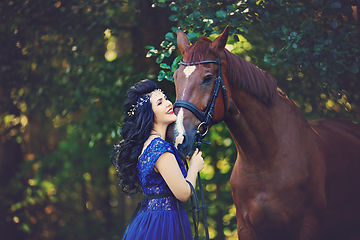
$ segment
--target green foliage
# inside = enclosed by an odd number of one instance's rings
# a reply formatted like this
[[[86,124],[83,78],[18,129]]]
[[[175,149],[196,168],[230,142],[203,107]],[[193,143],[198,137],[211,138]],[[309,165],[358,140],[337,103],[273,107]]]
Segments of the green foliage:
[[[173,1],[166,0],[154,1],[154,9],[161,9],[163,14],[153,15],[146,1],[100,1],[93,0],[53,1],[41,0],[29,1],[8,0],[0,2],[0,211],[4,217],[0,219],[0,230],[3,239],[120,239],[137,202],[132,201],[117,191],[115,173],[109,159],[112,147],[118,140],[119,123],[124,117],[121,107],[126,89],[135,82],[144,78],[151,78],[151,72],[159,71],[158,79],[164,87],[172,80],[172,74],[178,67],[181,58],[176,51],[176,30],[184,30],[193,44],[203,34],[213,39],[229,24],[231,35],[228,42],[232,52],[268,71],[277,78],[279,87],[289,95],[309,119],[325,116],[354,118],[358,103],[358,55],[359,47],[354,30],[354,24],[347,1],[319,0],[311,2],[265,1]],[[202,172],[206,201],[210,206],[208,210],[211,237],[215,239],[236,238],[235,210],[232,202],[229,181],[231,170],[236,158],[236,150],[224,123],[211,127],[206,140],[212,142],[211,147],[203,146],[206,166]],[[138,19],[145,14],[149,19],[156,16],[156,22],[166,22],[168,17],[177,27],[164,29],[164,25],[155,25],[156,30],[139,31],[149,27]],[[159,65],[159,69],[152,69],[147,65],[136,66],[145,46],[148,51],[147,57]],[[159,34],[150,42],[151,33],[164,31],[164,40]],[[143,45],[138,39],[140,34],[148,43]],[[161,49],[151,46],[158,41]],[[170,98],[174,97],[174,92],[169,91]]]
[[[299,2],[285,5],[283,2],[274,1],[264,4],[262,10],[258,12],[259,16],[263,16],[261,25],[265,33],[264,35],[279,40],[281,48],[277,50],[273,56],[278,59],[284,60],[284,66],[295,66],[302,72],[319,85],[334,93],[341,91],[339,84],[342,74],[354,74],[358,73],[359,59],[357,58],[360,47],[357,40],[356,27],[355,20],[351,17],[352,11],[350,1],[341,3],[334,1],[316,1],[311,5],[304,2]],[[271,10],[278,14],[269,14],[270,9]]]
[[[109,157],[113,146],[118,140],[118,124],[123,117],[122,106],[127,88],[132,84],[147,76],[146,67],[143,72],[135,73],[130,48],[123,48],[122,44],[131,44],[130,31],[129,26],[134,23],[134,13],[137,2],[117,1],[38,1],[1,1],[0,6],[0,13],[2,20],[0,24],[0,161],[0,210],[3,214],[0,223],[0,231],[4,239],[104,239],[121,238],[127,223],[128,212],[124,211],[124,205],[132,207],[131,203],[124,202],[125,197],[117,193],[115,176]],[[117,55],[108,62],[106,53],[114,47]]]

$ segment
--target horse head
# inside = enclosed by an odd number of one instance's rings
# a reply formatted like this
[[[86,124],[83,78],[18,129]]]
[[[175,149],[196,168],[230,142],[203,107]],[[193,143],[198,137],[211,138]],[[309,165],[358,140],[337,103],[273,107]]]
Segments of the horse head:
[[[170,142],[174,144],[182,158],[191,155],[199,141],[198,136],[203,137],[206,135],[208,128],[217,123],[221,122],[225,116],[228,103],[225,90],[228,86],[226,71],[224,71],[224,78],[222,78],[221,70],[227,70],[227,63],[224,51],[227,41],[229,33],[228,27],[226,27],[222,34],[213,41],[206,37],[201,37],[195,44],[191,45],[186,35],[180,31],[177,32],[177,45],[183,57],[182,63],[178,69],[174,74],[174,78],[176,93],[176,102],[174,106],[177,121],[169,127],[167,137]],[[214,94],[220,96],[214,98]]]

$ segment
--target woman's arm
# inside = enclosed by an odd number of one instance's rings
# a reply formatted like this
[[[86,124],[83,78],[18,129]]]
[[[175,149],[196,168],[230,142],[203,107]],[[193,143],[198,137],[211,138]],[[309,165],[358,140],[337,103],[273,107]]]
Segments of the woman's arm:
[[[187,175],[186,179],[183,176],[179,166],[175,157],[172,153],[168,152],[163,153],[155,163],[155,168],[162,176],[172,192],[176,198],[183,202],[187,201],[192,194],[191,189],[186,181],[187,179],[194,186],[196,185],[196,181],[197,173],[202,170],[204,166],[204,162],[200,151],[196,150],[191,158]]]

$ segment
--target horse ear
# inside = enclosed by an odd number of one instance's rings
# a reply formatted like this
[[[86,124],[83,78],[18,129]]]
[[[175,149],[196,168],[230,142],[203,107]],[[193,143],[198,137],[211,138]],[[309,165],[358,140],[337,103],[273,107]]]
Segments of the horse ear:
[[[220,35],[211,43],[210,48],[215,52],[220,52],[224,50],[228,39],[229,33],[229,26],[226,26],[226,27],[222,33],[221,35]]]
[[[183,56],[187,49],[189,46],[190,48],[190,42],[188,38],[185,33],[182,33],[184,32],[178,30],[177,33],[177,45]]]

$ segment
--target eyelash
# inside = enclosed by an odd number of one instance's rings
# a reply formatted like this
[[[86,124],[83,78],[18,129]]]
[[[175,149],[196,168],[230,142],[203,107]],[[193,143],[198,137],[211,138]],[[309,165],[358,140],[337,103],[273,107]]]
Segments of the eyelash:
[[[162,100],[157,104],[158,107],[161,103],[162,105]],[[164,99],[167,100],[168,100],[167,96],[165,96]]]

